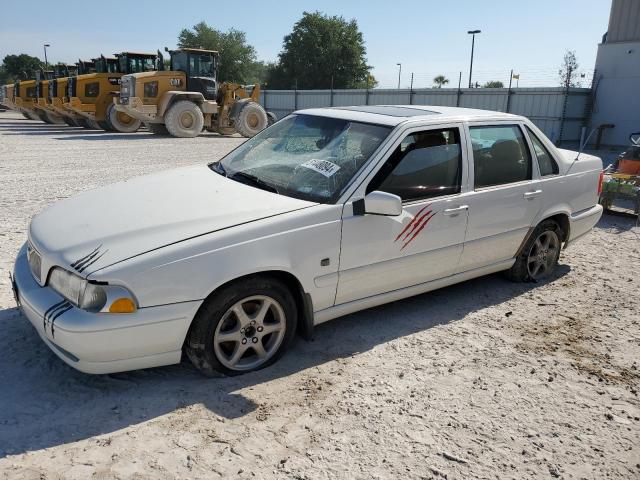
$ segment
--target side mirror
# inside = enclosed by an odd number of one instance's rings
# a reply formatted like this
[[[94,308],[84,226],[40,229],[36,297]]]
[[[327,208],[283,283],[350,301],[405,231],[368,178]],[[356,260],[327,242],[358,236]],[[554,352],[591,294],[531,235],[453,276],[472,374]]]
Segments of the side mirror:
[[[374,191],[370,193],[363,199],[358,200],[353,203],[353,209],[354,215],[363,215],[368,214],[388,216],[399,216],[402,212],[402,201],[399,196],[385,192],[379,191]]]

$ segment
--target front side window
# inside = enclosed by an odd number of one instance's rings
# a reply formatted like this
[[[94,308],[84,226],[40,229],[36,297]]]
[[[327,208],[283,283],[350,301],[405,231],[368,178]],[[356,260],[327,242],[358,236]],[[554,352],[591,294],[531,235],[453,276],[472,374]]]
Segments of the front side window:
[[[289,196],[321,203],[334,203],[345,188],[391,131],[390,127],[319,116],[296,114],[287,117],[247,141],[220,161],[209,165],[211,169],[232,179]]]
[[[491,186],[513,183],[532,179],[531,157],[521,130],[517,125],[501,125],[499,126],[475,126],[469,128],[473,147],[474,167],[474,184],[476,189]]]
[[[461,179],[462,161],[459,128],[448,128],[450,129],[428,130],[407,135],[376,174],[368,186],[367,193],[375,190],[379,190],[397,195],[405,202],[459,193],[461,188]]]
[[[85,85],[85,96],[88,97],[97,97],[99,93],[99,83],[97,82],[93,82]]]
[[[527,131],[532,142],[534,150],[538,163],[540,171],[540,175],[543,176],[554,175],[559,173],[559,169],[557,164],[548,150],[531,130],[527,126]]]
[[[152,82],[148,82],[144,83],[144,97],[157,97],[158,93],[158,81],[150,81]]]

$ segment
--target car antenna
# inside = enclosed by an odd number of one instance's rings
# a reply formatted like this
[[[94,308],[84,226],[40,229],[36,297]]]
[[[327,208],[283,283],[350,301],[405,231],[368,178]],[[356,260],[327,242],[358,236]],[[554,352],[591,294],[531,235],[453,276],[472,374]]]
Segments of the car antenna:
[[[580,154],[582,153],[592,135],[597,129],[598,128],[593,128],[585,140],[580,144],[578,153],[565,174],[565,175],[569,174],[569,173],[574,165],[579,159]]]

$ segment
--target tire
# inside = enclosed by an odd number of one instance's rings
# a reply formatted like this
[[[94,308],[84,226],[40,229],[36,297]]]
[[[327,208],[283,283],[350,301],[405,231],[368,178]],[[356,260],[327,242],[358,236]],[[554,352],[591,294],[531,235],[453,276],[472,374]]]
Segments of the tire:
[[[264,129],[269,125],[267,113],[261,105],[255,102],[251,101],[245,104],[238,113],[234,122],[236,130],[244,137],[251,138]]]
[[[102,121],[96,121],[95,123],[98,125],[99,129],[103,130],[106,132],[114,132],[116,131],[111,125],[108,121],[104,120]]]
[[[294,338],[297,321],[297,312],[295,300],[286,285],[274,278],[257,276],[231,283],[209,296],[200,308],[193,321],[185,342],[185,353],[197,369],[206,376],[237,375],[264,368],[274,363],[283,354]],[[235,314],[240,305],[245,315]],[[256,353],[262,346],[263,358]],[[266,312],[261,321],[260,311]],[[268,329],[273,331],[264,333]]]
[[[190,138],[198,136],[202,131],[204,124],[204,119],[202,111],[197,104],[188,100],[182,100],[174,103],[165,115],[165,125],[170,135],[183,138]]]
[[[108,106],[106,114],[106,121],[113,130],[120,133],[133,133],[139,130],[142,123],[140,119],[136,119],[122,112],[117,111],[113,103]]]
[[[148,123],[147,126],[150,132],[155,135],[166,136],[170,135],[170,134],[167,128],[164,124],[156,123]]]
[[[527,241],[516,261],[507,274],[508,278],[512,281],[517,282],[535,282],[546,279],[552,275],[558,262],[564,234],[559,225],[554,220],[545,220],[537,226]]]
[[[278,120],[276,115],[272,112],[266,112],[268,121],[268,126],[270,126],[277,122]]]
[[[29,116],[23,111],[19,112],[22,114],[25,119],[31,120],[33,119]]]

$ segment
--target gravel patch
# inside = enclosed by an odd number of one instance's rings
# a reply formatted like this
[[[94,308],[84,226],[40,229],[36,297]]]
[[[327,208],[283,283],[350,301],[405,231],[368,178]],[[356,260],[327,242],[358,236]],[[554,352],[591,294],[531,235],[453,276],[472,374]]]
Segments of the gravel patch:
[[[8,278],[16,254],[25,239],[29,218],[53,202],[82,191],[149,172],[215,160],[244,141],[210,134],[193,139],[162,138],[146,133],[129,135],[101,133],[28,121],[11,112],[0,113],[0,395],[0,477],[33,479],[200,478],[382,479],[397,478],[638,478],[640,474],[640,309],[639,305],[640,231],[633,217],[606,214],[592,233],[562,254],[556,277],[539,284],[515,284],[493,275],[352,315],[319,326],[314,342],[299,341],[274,367],[235,378],[204,379],[188,364],[103,376],[91,376],[74,371],[52,354],[14,305]]]

